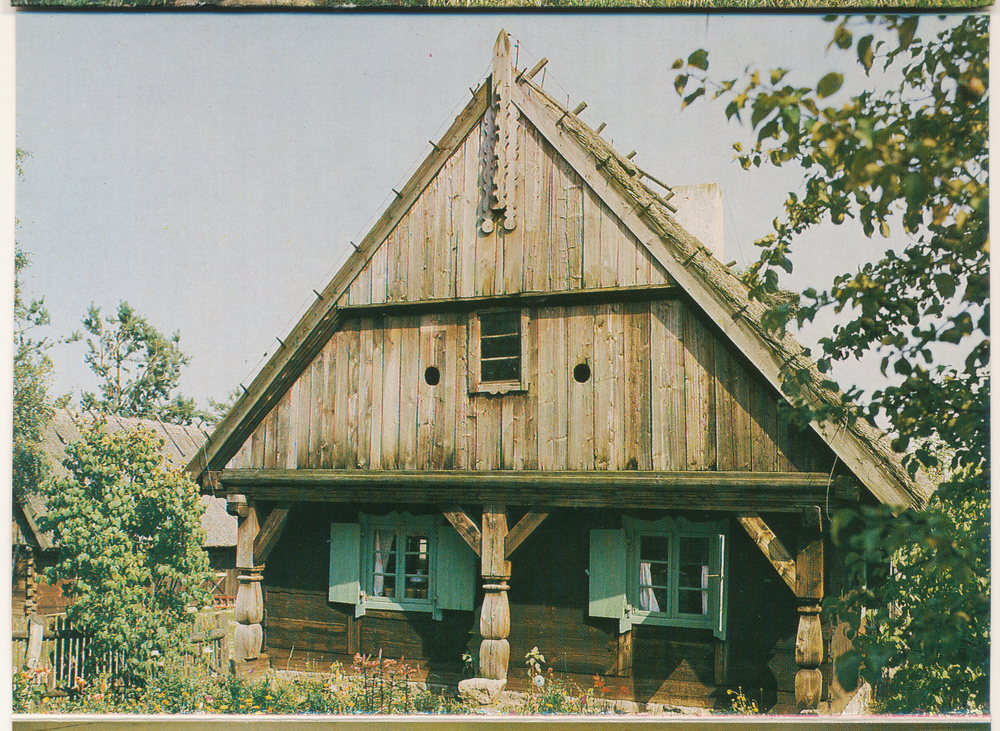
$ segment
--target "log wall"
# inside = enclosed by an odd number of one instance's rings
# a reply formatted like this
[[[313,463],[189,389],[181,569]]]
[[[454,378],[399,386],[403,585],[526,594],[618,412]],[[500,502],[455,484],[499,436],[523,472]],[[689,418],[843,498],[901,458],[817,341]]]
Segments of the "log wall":
[[[731,527],[728,641],[723,649],[710,631],[654,626],[634,627],[631,667],[620,667],[617,621],[587,616],[589,529],[620,526],[620,514],[586,509],[555,511],[511,556],[509,689],[529,690],[524,655],[537,646],[560,679],[588,689],[599,674],[609,688],[608,698],[728,709],[727,689],[739,687],[762,708],[794,713],[796,602],[789,589],[735,522]],[[444,612],[443,621],[434,621],[429,614],[371,610],[355,620],[352,606],[326,602],[329,522],[356,519],[356,509],[315,504],[294,514],[295,529],[284,534],[271,555],[264,576],[266,629],[265,643],[273,668],[325,672],[334,661],[350,666],[354,652],[406,659],[420,666],[419,679],[452,684],[462,677],[462,653],[479,647],[478,622],[473,612]],[[768,521],[788,544],[794,545],[794,520],[769,514]],[[719,676],[720,651],[726,653],[728,671]],[[821,668],[829,683],[829,661]]]
[[[525,308],[527,390],[499,395],[468,392],[468,370],[478,366],[468,333],[472,312],[358,318],[349,321],[333,337],[228,465],[232,467],[276,468],[409,469],[672,470],[822,471],[830,467],[816,437],[793,429],[783,422],[778,410],[779,395],[680,298],[645,302]],[[581,384],[574,377],[574,368],[583,362],[590,368],[590,378]],[[429,386],[423,375],[430,365],[440,370],[440,383]]]

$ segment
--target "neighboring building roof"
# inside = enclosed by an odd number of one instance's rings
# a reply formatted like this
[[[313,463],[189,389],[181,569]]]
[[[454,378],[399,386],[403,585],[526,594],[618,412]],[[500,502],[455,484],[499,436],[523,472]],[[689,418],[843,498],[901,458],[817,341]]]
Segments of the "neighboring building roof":
[[[674,279],[732,343],[745,354],[765,378],[780,392],[783,372],[792,367],[807,371],[807,390],[814,403],[840,403],[841,393],[829,388],[804,349],[791,335],[771,333],[762,325],[766,306],[748,297],[748,288],[729,268],[717,260],[706,246],[677,223],[671,205],[642,182],[646,174],[521,72],[509,68],[509,41],[502,31],[495,50],[493,75],[484,83],[358,247],[272,357],[186,469],[197,478],[207,469],[221,470],[341,324],[338,301],[401,218],[438,172],[496,97],[508,98]],[[925,502],[933,488],[920,477],[912,480],[883,433],[860,417],[849,424],[829,423],[811,425],[834,453],[881,502],[892,505],[916,505]],[[505,86],[506,92],[495,92],[495,82]]]
[[[142,426],[154,432],[163,443],[161,453],[168,464],[175,469],[182,469],[203,446],[208,436],[198,427],[164,423],[160,421],[110,415],[95,415],[89,412],[77,414],[65,409],[56,409],[43,434],[42,444],[52,474],[59,477],[68,477],[69,473],[62,463],[67,445],[82,438],[81,429],[87,428],[100,418],[106,419],[106,429],[112,433]],[[200,498],[206,509],[201,521],[207,535],[204,547],[230,547],[236,544],[236,518],[227,514],[225,498],[205,495]],[[28,541],[33,538],[41,550],[48,550],[54,547],[51,532],[41,532],[37,525],[37,518],[45,513],[45,498],[35,492],[24,496],[20,501],[21,511],[14,510],[14,539]]]

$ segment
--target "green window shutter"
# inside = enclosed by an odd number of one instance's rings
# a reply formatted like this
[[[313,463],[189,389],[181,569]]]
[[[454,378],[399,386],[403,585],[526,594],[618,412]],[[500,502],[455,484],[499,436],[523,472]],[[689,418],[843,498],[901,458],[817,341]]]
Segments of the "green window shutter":
[[[631,627],[626,597],[626,542],[624,530],[598,530],[590,530],[589,607],[590,616],[618,618],[620,632],[630,631]]]
[[[436,583],[436,594],[435,609],[474,610],[474,604],[476,568],[477,556],[454,528],[450,524],[439,526],[438,532],[436,570],[434,579]]]
[[[356,605],[356,616],[364,615],[364,607],[359,575],[361,567],[360,555],[361,543],[361,526],[356,523],[332,523],[330,536],[329,601]]]

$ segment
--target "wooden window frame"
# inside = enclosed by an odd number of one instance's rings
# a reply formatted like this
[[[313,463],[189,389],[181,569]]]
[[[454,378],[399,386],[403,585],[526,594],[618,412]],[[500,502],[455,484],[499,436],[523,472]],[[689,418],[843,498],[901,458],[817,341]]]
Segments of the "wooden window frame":
[[[414,611],[439,613],[435,606],[436,586],[436,571],[439,523],[434,515],[421,516],[394,512],[384,516],[361,514],[359,520],[361,527],[361,585],[365,603],[369,608],[399,611]],[[397,587],[403,589],[398,580],[405,568],[405,535],[410,530],[425,532],[428,537],[428,553],[427,594],[425,598],[392,597],[377,596],[372,593],[374,578],[374,540],[375,530],[394,530],[396,535]]]
[[[484,393],[499,394],[527,391],[529,386],[527,369],[527,336],[529,324],[528,310],[521,308],[500,307],[480,310],[470,313],[468,325],[468,390],[470,394]],[[502,381],[481,381],[481,315],[517,311],[520,315],[520,344],[519,379]]]
[[[627,545],[626,590],[629,620],[633,624],[646,624],[711,630],[720,639],[725,639],[728,589],[728,534],[726,521],[699,523],[667,516],[658,521],[642,521],[624,517],[623,522]],[[710,577],[718,579],[718,583],[709,582],[709,611],[704,617],[678,612],[679,548],[680,538],[703,537],[716,540],[710,544]],[[670,541],[668,596],[671,604],[666,610],[654,611],[640,609],[640,543],[643,536],[667,537]]]

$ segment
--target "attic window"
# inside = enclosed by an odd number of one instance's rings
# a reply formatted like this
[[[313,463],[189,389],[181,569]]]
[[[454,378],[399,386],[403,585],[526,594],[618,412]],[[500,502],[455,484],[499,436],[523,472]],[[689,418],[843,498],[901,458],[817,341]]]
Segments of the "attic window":
[[[470,359],[470,391],[497,393],[526,389],[527,385],[523,366],[524,358],[524,314],[518,310],[500,310],[479,313],[473,316],[470,325],[470,350],[476,357]]]

